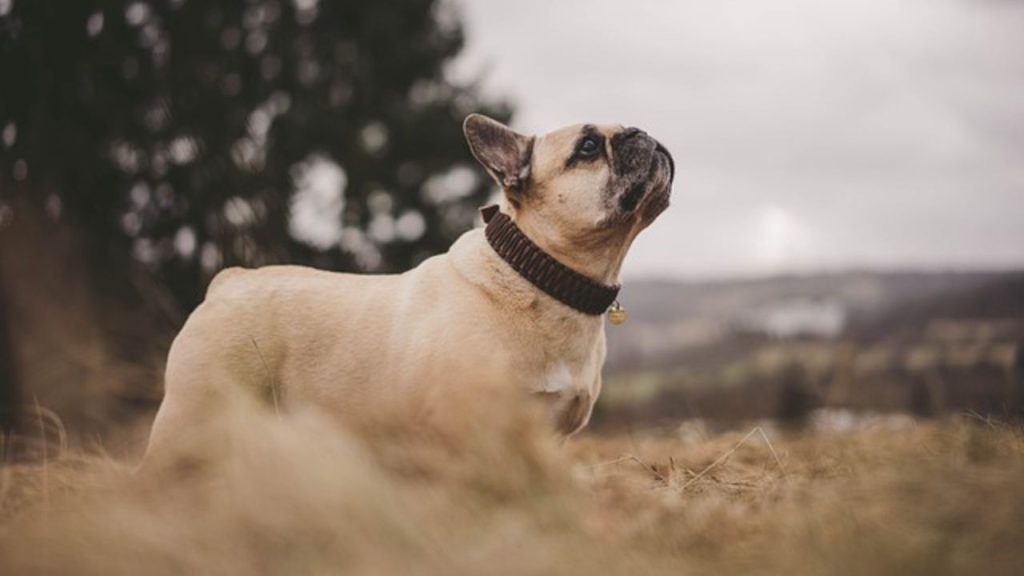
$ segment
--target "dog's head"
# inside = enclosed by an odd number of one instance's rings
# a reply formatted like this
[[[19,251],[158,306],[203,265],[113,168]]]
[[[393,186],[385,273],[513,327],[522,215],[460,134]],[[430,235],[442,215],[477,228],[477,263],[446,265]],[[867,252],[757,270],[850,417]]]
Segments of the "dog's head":
[[[609,244],[628,245],[636,235],[668,207],[675,164],[667,149],[639,128],[616,126],[574,125],[540,136],[523,135],[494,120],[474,113],[465,119],[464,127],[465,136],[474,155],[503,189],[507,210],[528,235],[560,253]]]

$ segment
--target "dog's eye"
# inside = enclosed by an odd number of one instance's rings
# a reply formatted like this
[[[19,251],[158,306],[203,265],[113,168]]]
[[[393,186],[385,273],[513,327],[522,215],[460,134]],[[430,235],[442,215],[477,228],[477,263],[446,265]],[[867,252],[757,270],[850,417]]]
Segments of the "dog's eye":
[[[577,150],[577,154],[582,157],[591,157],[599,153],[601,148],[600,143],[596,138],[588,136],[582,139]]]

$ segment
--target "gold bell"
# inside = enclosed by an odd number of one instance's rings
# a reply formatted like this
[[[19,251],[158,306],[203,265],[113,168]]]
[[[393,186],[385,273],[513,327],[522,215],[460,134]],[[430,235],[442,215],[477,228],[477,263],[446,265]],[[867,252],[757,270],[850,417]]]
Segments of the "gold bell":
[[[615,301],[609,309],[607,313],[608,319],[612,324],[617,325],[623,324],[627,318],[626,312],[619,302]]]

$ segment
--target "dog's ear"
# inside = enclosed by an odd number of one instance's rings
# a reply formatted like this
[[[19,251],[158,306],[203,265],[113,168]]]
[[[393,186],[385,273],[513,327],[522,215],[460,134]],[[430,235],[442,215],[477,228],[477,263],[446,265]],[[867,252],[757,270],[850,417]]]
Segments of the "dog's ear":
[[[464,121],[463,130],[472,153],[491,175],[498,184],[510,194],[517,194],[524,190],[529,179],[533,142],[533,138],[518,133],[498,121],[479,114],[471,114]]]

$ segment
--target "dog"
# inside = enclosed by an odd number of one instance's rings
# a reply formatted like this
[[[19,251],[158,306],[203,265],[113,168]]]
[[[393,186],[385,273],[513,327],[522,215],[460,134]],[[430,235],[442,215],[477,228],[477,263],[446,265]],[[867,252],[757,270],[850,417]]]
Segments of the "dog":
[[[410,271],[395,275],[354,275],[290,266],[222,270],[212,281],[203,302],[191,315],[170,347],[165,376],[165,395],[153,425],[146,457],[174,445],[177,437],[217,414],[222,400],[241,389],[264,397],[279,407],[312,403],[349,419],[402,405],[443,412],[447,399],[461,387],[486,387],[489,381],[515,387],[540,398],[556,428],[568,436],[586,426],[601,388],[601,371],[606,353],[603,313],[611,307],[621,317],[616,300],[620,269],[633,239],[668,207],[675,167],[668,150],[640,129],[619,126],[573,125],[542,136],[525,136],[490,118],[475,113],[466,118],[462,129],[472,153],[503,191],[498,206],[483,210],[487,225],[464,233],[445,254],[431,257]]]

